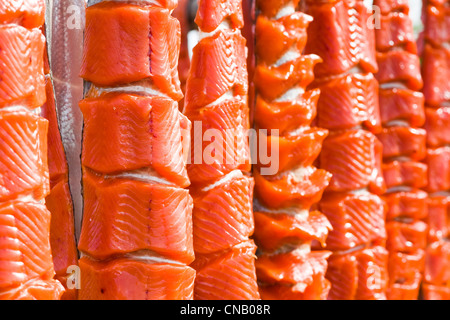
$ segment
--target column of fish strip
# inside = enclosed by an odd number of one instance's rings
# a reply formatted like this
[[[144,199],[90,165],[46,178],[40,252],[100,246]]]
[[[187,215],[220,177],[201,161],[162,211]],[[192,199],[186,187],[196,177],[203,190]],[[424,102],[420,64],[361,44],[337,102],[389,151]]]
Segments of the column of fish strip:
[[[428,210],[428,225],[429,229],[428,244],[426,251],[424,280],[422,288],[423,298],[429,300],[450,300],[450,243],[449,239],[450,225],[450,86],[449,78],[450,74],[450,0],[430,0],[424,2],[424,22],[425,26],[422,74],[424,82],[425,110],[426,119],[425,128],[427,132],[427,154],[425,162],[428,166],[428,184],[427,189],[429,193]]]
[[[50,181],[50,193],[46,198],[46,206],[51,213],[50,236],[50,241],[56,278],[63,284],[66,290],[61,299],[64,300],[76,300],[77,292],[74,288],[68,289],[67,284],[75,280],[69,277],[72,274],[70,270],[77,271],[71,267],[76,267],[78,263],[78,254],[76,244],[74,225],[74,215],[72,198],[69,186],[69,177],[67,161],[64,148],[62,142],[58,124],[54,90],[52,78],[47,52],[45,50],[44,62],[45,84],[47,102],[41,108],[41,116],[49,121],[48,137],[48,161]]]
[[[187,82],[184,112],[192,122],[193,129],[190,164],[187,169],[192,183],[191,192],[194,199],[193,224],[194,228],[194,247],[196,259],[193,265],[197,272],[194,299],[199,300],[248,300],[259,299],[255,270],[255,257],[256,247],[253,241],[249,239],[254,230],[252,203],[254,182],[250,175],[251,164],[247,132],[249,128],[248,91],[248,79],[246,59],[246,42],[241,33],[243,23],[242,0],[200,0],[195,21],[200,30],[200,41],[194,48],[190,71]]]
[[[39,109],[46,101],[44,70],[44,56],[45,38],[40,29],[45,19],[45,1],[15,1],[5,0],[0,3],[0,181],[0,299],[58,300],[65,290],[58,280],[52,280],[55,274],[50,244],[50,225],[51,215],[45,205],[45,197],[50,193],[49,174],[47,155],[47,141],[48,121],[39,116]]]
[[[195,270],[188,266],[194,259],[192,235],[192,200],[187,189],[189,182],[186,167],[190,128],[190,121],[178,111],[178,102],[182,97],[177,68],[180,46],[180,22],[170,15],[178,1],[155,1],[126,2],[110,1],[101,2],[87,8],[84,53],[81,75],[91,86],[80,106],[84,119],[82,163],[83,169],[84,213],[79,246],[82,256],[79,262],[81,273],[80,300],[114,299],[123,300],[179,300],[192,299]]]
[[[318,104],[317,125],[330,131],[329,135],[324,142],[319,160],[320,168],[329,171],[333,176],[319,206],[320,211],[326,215],[333,228],[326,241],[326,248],[334,253],[329,257],[326,278],[332,283],[328,299],[333,300],[349,300],[384,299],[387,281],[387,252],[385,248],[386,237],[383,200],[379,197],[386,190],[381,170],[382,152],[382,145],[373,133],[381,131],[378,96],[378,84],[373,74],[378,71],[375,53],[375,36],[373,28],[369,27],[371,13],[361,0],[331,0],[317,1],[307,0],[303,2],[305,12],[315,18],[308,29],[308,41],[305,52],[319,55],[324,61],[315,67],[316,80],[312,86],[320,89],[321,93]]]
[[[391,300],[414,300],[418,299],[424,264],[424,252],[427,236],[427,224],[423,221],[427,215],[427,193],[421,190],[427,183],[427,166],[420,162],[425,157],[426,147],[426,132],[421,128],[425,122],[423,93],[419,92],[423,84],[420,72],[420,63],[407,1],[375,0],[375,11],[379,16],[379,25],[376,29],[376,46],[379,71],[376,75],[380,86],[379,93],[380,111],[383,129],[377,136],[383,144],[383,172],[387,189],[384,199],[386,203],[386,213],[387,249],[389,253],[388,271],[389,275],[387,298]]]
[[[329,281],[325,279],[329,251],[311,251],[312,242],[317,241],[324,244],[331,227],[326,217],[321,213],[311,209],[320,199],[331,178],[330,174],[324,170],[317,169],[313,164],[320,153],[323,141],[328,134],[328,130],[310,127],[315,115],[320,89],[305,90],[314,79],[313,68],[321,59],[316,55],[302,55],[307,39],[307,28],[313,18],[296,10],[297,1],[261,0],[257,2],[256,39],[256,53],[255,86],[256,92],[255,121],[254,125],[259,135],[259,149],[271,150],[273,145],[278,145],[278,162],[274,163],[275,157],[268,163],[260,153],[254,170],[255,184],[255,231],[254,238],[258,248],[256,268],[261,298],[267,300],[326,300],[330,287]]]

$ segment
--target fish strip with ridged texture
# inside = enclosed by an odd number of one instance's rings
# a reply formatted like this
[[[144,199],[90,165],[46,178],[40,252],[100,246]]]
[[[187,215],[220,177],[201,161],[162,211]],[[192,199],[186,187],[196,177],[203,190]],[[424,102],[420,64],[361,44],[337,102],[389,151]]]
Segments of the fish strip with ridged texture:
[[[376,76],[380,84],[380,106],[383,117],[383,130],[377,135],[383,146],[383,167],[387,190],[384,196],[386,203],[386,232],[387,236],[386,247],[389,253],[389,282],[386,294],[389,300],[414,300],[418,299],[424,263],[412,264],[408,262],[420,255],[422,261],[427,239],[427,224],[421,220],[425,219],[427,198],[426,193],[420,190],[427,184],[427,166],[420,162],[426,157],[426,131],[420,128],[424,123],[424,98],[420,91],[424,83],[420,71],[420,61],[411,19],[409,15],[409,7],[406,3],[399,7],[387,9],[393,1],[378,0],[373,3],[380,7],[386,7],[380,18],[380,29],[376,29],[376,45],[379,70]],[[393,109],[388,109],[396,105]]]
[[[425,251],[425,263],[422,287],[422,299],[427,300],[450,300],[450,236],[449,232],[450,210],[449,204],[450,198],[450,143],[449,134],[450,86],[447,78],[450,73],[450,35],[449,31],[450,23],[450,0],[423,0],[422,20],[424,25],[422,50],[422,74],[424,82],[423,92],[425,100],[425,115],[426,119],[424,127],[427,135],[426,143],[427,147],[424,163],[428,166],[428,183],[425,190],[430,194],[427,202],[428,214],[425,221],[428,225],[428,241]]]
[[[322,149],[322,143],[328,135],[328,130],[311,126],[315,119],[320,90],[307,90],[308,85],[314,80],[314,67],[319,66],[321,60],[316,54],[304,55],[303,51],[307,42],[307,30],[312,20],[311,16],[296,10],[297,1],[256,1],[257,16],[255,34],[256,65],[254,79],[256,98],[254,127],[258,130],[257,134],[258,152],[254,166],[255,188],[255,231],[254,238],[258,247],[256,267],[260,292],[262,299],[317,300],[326,300],[331,284],[325,278],[328,257],[331,253],[327,251],[312,251],[312,242],[325,244],[331,225],[323,214],[313,208],[321,198],[323,192],[329,183],[331,176],[327,171],[317,169],[314,164]],[[273,146],[277,146],[276,160],[273,153],[269,163],[264,156],[264,150],[272,150]],[[275,170],[270,169],[275,165]]]
[[[200,40],[194,48],[189,75],[187,80],[184,113],[192,122],[191,158],[188,167],[188,173],[192,183],[190,190],[194,200],[193,220],[195,260],[192,266],[197,272],[194,288],[194,300],[256,300],[260,298],[257,287],[255,271],[255,257],[256,245],[248,238],[253,234],[254,226],[252,202],[254,181],[250,176],[251,165],[249,144],[247,132],[249,128],[248,83],[246,41],[240,32],[244,24],[242,1],[200,0],[195,21],[199,28]]]
[[[83,169],[84,211],[82,228],[78,247],[83,256],[79,261],[81,272],[79,300],[192,300],[195,271],[189,265],[194,259],[192,223],[192,209],[193,201],[186,188],[190,183],[186,169],[190,122],[179,110],[177,103],[182,97],[178,75],[178,59],[181,39],[179,21],[171,16],[171,11],[177,6],[177,1],[133,2],[104,1],[88,7],[86,13],[86,27],[82,68],[81,74],[90,88],[79,105],[84,117],[83,150],[81,158]]]
[[[47,149],[47,136],[49,125],[47,120],[39,116],[39,109],[46,101],[44,70],[44,58],[45,38],[40,28],[44,22],[45,8],[45,1],[6,1],[0,4],[0,72],[2,76],[0,80],[0,211],[0,300],[59,300],[65,288],[54,278],[55,274],[50,237],[51,215],[45,205],[45,198],[50,192],[50,179]]]
[[[361,0],[341,1],[319,1],[305,0],[302,6],[307,14],[312,15],[314,19],[308,31],[307,53],[319,55],[324,61],[315,68],[316,79],[309,87],[320,89],[321,93],[317,107],[317,125],[331,131],[324,141],[318,164],[321,169],[329,171],[333,176],[318,206],[330,222],[332,228],[325,244],[325,248],[332,251],[326,276],[331,285],[328,300],[350,300],[385,299],[385,292],[387,281],[387,256],[384,244],[386,237],[384,214],[384,203],[380,197],[386,187],[382,170],[383,148],[375,134],[380,132],[382,123],[378,97],[379,85],[374,73],[378,71],[375,48],[375,33],[369,25],[371,12]]]

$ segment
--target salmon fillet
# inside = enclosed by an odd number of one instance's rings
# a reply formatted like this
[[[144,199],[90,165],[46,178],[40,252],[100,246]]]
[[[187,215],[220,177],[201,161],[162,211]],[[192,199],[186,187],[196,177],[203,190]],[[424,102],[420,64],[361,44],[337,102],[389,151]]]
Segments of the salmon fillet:
[[[39,27],[44,24],[45,14],[45,4],[44,0],[15,0],[11,1],[3,1],[0,5],[0,23],[5,24],[14,23],[30,29]]]
[[[313,121],[316,117],[317,112],[316,108],[320,93],[320,89],[306,91],[300,98],[282,102],[277,102],[273,101],[269,102],[266,101],[259,95],[256,100],[254,121],[256,129],[267,130],[278,130],[280,136],[284,136],[287,133],[303,126],[310,126]]]
[[[244,27],[244,21],[242,5],[242,0],[221,0],[217,1],[200,1],[195,22],[203,32],[212,32],[222,23],[226,20],[232,29],[236,28],[240,29]]]
[[[315,74],[317,78],[322,78],[345,73],[356,67],[361,67],[364,72],[376,73],[378,69],[375,54],[375,44],[374,33],[366,27],[370,14],[362,1],[354,0],[349,1],[339,1],[323,3],[310,1],[307,1],[305,5],[305,13],[312,16],[314,20],[310,25],[308,32],[308,42],[305,50],[307,54],[311,53],[319,55],[323,59],[323,63],[318,65],[315,70]],[[322,39],[318,42],[316,39]]]
[[[409,222],[391,221],[386,222],[386,231],[388,236],[386,244],[386,247],[389,252],[397,252],[412,253],[416,252],[422,248],[425,248],[427,243],[427,238],[428,228],[426,224],[422,221],[416,221]]]
[[[187,171],[193,185],[199,184],[206,185],[215,181],[235,170],[250,171],[251,165],[247,131],[249,127],[248,115],[249,111],[247,103],[244,99],[238,98],[233,98],[203,109],[199,112],[184,112],[193,124],[191,133],[192,139],[192,144],[190,161]]]
[[[207,255],[197,255],[192,267],[196,270],[194,300],[255,300],[259,299],[258,287],[255,280],[255,257],[256,247],[252,240],[241,242],[241,243],[227,250]]]
[[[424,161],[428,167],[428,184],[426,188],[428,192],[432,193],[450,189],[450,147],[442,147],[434,149],[427,149],[427,153],[426,157]]]
[[[81,288],[79,291],[79,300],[192,300],[192,288],[194,283],[195,271],[190,267],[178,264],[139,261],[124,258],[112,260],[107,262],[97,262],[86,257],[80,258],[81,278]]]
[[[438,4],[434,5],[430,2],[430,4],[426,6],[424,10],[426,10],[425,15],[424,24],[425,22],[424,31],[424,37],[425,41],[426,41],[434,46],[439,46],[442,44],[450,41],[450,11],[449,7],[444,5],[445,1],[442,1],[442,4]]]
[[[54,274],[53,264],[49,239],[50,217],[50,213],[44,205],[36,203],[29,203],[18,201],[12,201],[10,202],[3,202],[0,206],[0,289],[1,293],[20,286],[31,280],[39,279],[47,281],[53,278]]]
[[[252,214],[252,204],[254,180],[244,175],[232,177],[207,188],[208,190],[201,190],[191,189],[194,200],[193,222],[194,226],[194,244],[195,252],[202,255],[209,254],[225,250],[246,241],[253,234],[254,228],[254,218]]]
[[[406,121],[413,127],[422,127],[425,122],[425,115],[423,106],[424,104],[424,98],[423,93],[402,88],[379,89],[379,101],[381,120],[383,125],[386,125],[391,122],[396,121]]]
[[[381,170],[381,157],[382,147],[380,143],[372,133],[362,130],[349,130],[351,131],[338,132],[330,136],[325,140],[320,158],[320,167],[331,173],[333,177],[327,190],[339,192],[344,191],[349,191],[368,187],[370,191],[379,194],[384,193],[385,185]]]
[[[448,238],[450,230],[450,198],[447,196],[435,196],[428,198],[427,205],[428,213],[426,221],[429,229],[428,238],[428,242],[430,243],[441,239]]]
[[[318,107],[317,125],[321,127],[333,130],[351,129],[359,126],[363,126],[370,131],[375,132],[379,131],[381,128],[378,97],[378,84],[372,73],[365,74],[353,73],[340,75],[330,81],[323,83],[318,82],[318,87],[321,91]]]
[[[426,44],[424,49],[423,58],[424,63],[423,64],[422,70],[424,85],[423,91],[426,103],[430,106],[438,107],[450,100],[450,85],[448,81],[448,73],[450,69],[450,48],[443,47],[435,48],[428,44]]]
[[[382,52],[387,51],[394,47],[399,47],[410,53],[417,54],[417,47],[415,39],[412,21],[407,13],[391,11],[386,15],[382,15],[380,18],[380,28],[375,28],[376,38],[376,49]]]
[[[113,256],[144,250],[149,250],[166,258],[179,261],[188,264],[192,262],[194,258],[192,243],[192,200],[187,190],[175,187],[120,178],[105,178],[89,172],[85,171],[83,179],[85,196],[84,207],[83,228],[79,243],[79,249],[93,257],[104,260]]]
[[[426,283],[441,286],[439,285],[444,285],[448,286],[450,281],[450,271],[448,267],[450,260],[450,243],[446,240],[439,240],[441,241],[434,242],[429,245],[426,250],[426,255],[425,266],[424,279]]]
[[[426,108],[425,112],[426,116],[426,122],[424,128],[427,132],[427,145],[432,148],[438,147],[450,144],[450,107],[443,107],[438,109]]]
[[[424,164],[419,162],[411,161],[399,161],[395,160],[395,161],[383,163],[382,170],[387,189],[395,187],[404,186],[415,188],[422,188],[426,186],[428,181],[428,167]]]
[[[377,196],[367,192],[365,193],[338,193],[326,194],[321,201],[319,207],[331,223],[332,229],[329,234],[326,243],[326,249],[336,251],[354,248],[364,244],[380,241],[386,239],[385,222],[385,210],[383,201]]]
[[[376,247],[362,249],[348,253],[334,254],[328,259],[329,265],[326,277],[332,284],[328,299],[333,300],[382,300],[386,299],[385,293],[388,279],[387,276],[387,268],[388,254],[385,248],[381,246],[374,246]]]
[[[271,253],[282,247],[292,247],[316,241],[324,247],[332,226],[325,215],[318,211],[313,211],[308,214],[300,215],[294,215],[287,213],[275,213],[254,211],[255,227],[255,231],[253,235],[256,244],[261,251]]]
[[[47,139],[48,121],[28,112],[20,111],[10,111],[2,110],[0,115],[0,201],[3,202],[14,199],[20,195],[29,194],[33,195],[38,200],[42,199],[49,193],[49,178],[47,154]]]
[[[386,220],[394,220],[401,217],[405,217],[410,218],[414,220],[420,220],[426,218],[427,212],[427,193],[421,190],[413,190],[407,191],[400,191],[388,193],[382,196],[386,204]]]
[[[425,158],[426,154],[426,130],[417,128],[396,126],[384,128],[377,136],[377,137],[381,142],[383,146],[383,159],[388,160],[399,156],[407,157],[415,161],[419,161]]]
[[[40,30],[38,29],[29,30],[17,25],[0,25],[0,70],[2,74],[0,81],[0,107],[23,105],[30,109],[34,109],[41,106],[46,100],[45,89],[45,82],[43,72],[43,60],[45,39]]]
[[[150,80],[163,93],[175,100],[180,100],[182,96],[178,74],[178,60],[180,48],[180,28],[179,21],[171,16],[169,10],[152,6],[140,6],[114,2],[104,2],[90,7],[86,10],[86,25],[83,61],[80,76],[100,86],[111,86],[122,85],[143,80]],[[119,48],[112,51],[111,48]]]
[[[142,169],[152,169],[161,177],[184,188],[189,185],[183,148],[182,125],[183,118],[179,115],[177,103],[167,98],[142,96],[122,93],[109,93],[97,98],[87,98],[80,102],[80,107],[84,117],[83,149],[82,160],[83,165],[98,172],[111,174]]]

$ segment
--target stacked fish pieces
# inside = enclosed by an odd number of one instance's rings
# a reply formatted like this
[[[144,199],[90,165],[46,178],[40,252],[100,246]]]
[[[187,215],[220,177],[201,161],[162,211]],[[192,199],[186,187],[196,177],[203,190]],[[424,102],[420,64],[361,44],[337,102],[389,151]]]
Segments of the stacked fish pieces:
[[[313,164],[321,150],[323,141],[328,134],[328,130],[310,126],[316,115],[316,106],[320,93],[318,89],[307,91],[306,87],[314,80],[313,68],[321,59],[316,55],[302,55],[307,39],[307,28],[313,18],[296,10],[298,1],[262,0],[256,2],[258,16],[256,22],[256,66],[254,79],[256,92],[255,119],[254,123],[258,136],[258,146],[257,163],[254,168],[255,186],[255,231],[254,238],[258,248],[258,258],[256,262],[256,268],[261,298],[267,300],[281,299],[292,300],[326,300],[331,285],[325,278],[329,251],[311,251],[311,244],[315,241],[324,244],[331,226],[323,214],[311,209],[320,199],[331,178],[330,174],[324,170],[317,169]],[[266,159],[264,151],[268,151],[271,155]]]
[[[83,255],[79,262],[81,270],[81,287],[78,298],[92,300],[102,299],[137,300],[173,300],[192,299],[195,271],[188,266],[194,259],[192,235],[192,200],[187,189],[189,183],[186,166],[189,141],[190,121],[179,112],[177,103],[182,97],[177,69],[180,46],[180,24],[171,14],[178,1],[155,1],[130,4],[123,2],[107,1],[88,7],[86,11],[86,26],[83,61],[81,75],[91,85],[86,97],[80,104],[84,119],[82,163],[83,169],[84,213],[79,248]]]
[[[248,79],[246,59],[246,42],[240,32],[243,25],[243,13],[241,0],[201,0],[198,4],[198,11],[195,21],[200,30],[200,42],[194,47],[190,70],[187,82],[184,113],[193,123],[191,157],[188,171],[192,184],[190,190],[194,200],[193,218],[195,261],[193,265],[197,272],[194,299],[199,300],[248,300],[259,299],[254,263],[256,247],[253,241],[248,239],[254,232],[254,224],[252,203],[254,182],[250,175],[251,164],[248,137],[249,122],[248,93]]]
[[[377,136],[383,144],[383,172],[387,188],[385,198],[387,210],[386,216],[387,248],[389,252],[389,282],[387,290],[387,298],[391,300],[414,300],[418,298],[424,263],[427,234],[427,224],[423,221],[427,215],[427,193],[421,190],[427,183],[427,166],[420,162],[425,157],[426,147],[426,132],[421,127],[425,121],[423,96],[419,91],[423,84],[420,72],[420,64],[411,20],[409,16],[409,7],[407,2],[377,0],[373,3],[380,8],[380,24],[376,31],[376,43],[379,71],[376,76],[379,82],[380,111],[383,129]]]
[[[44,70],[44,58],[45,38],[40,29],[44,23],[45,5],[44,1],[16,1],[5,0],[0,3],[0,99],[0,274],[0,299],[53,300],[59,299],[64,290],[59,281],[53,279],[55,274],[49,236],[51,215],[43,201],[50,191],[47,155],[47,141],[48,121],[39,116],[39,109],[46,101]]]
[[[427,149],[425,162],[428,166],[428,184],[427,189],[429,193],[427,222],[429,227],[428,244],[426,251],[424,280],[422,288],[423,298],[430,300],[450,300],[450,244],[449,240],[450,222],[450,123],[450,85],[448,80],[450,75],[450,1],[440,0],[424,1],[423,15],[425,27],[424,32],[424,45],[422,75],[424,80],[425,112],[426,119],[425,128],[427,132]]]
[[[371,13],[361,0],[337,1],[318,1],[306,0],[303,7],[306,13],[315,18],[308,30],[308,41],[305,52],[319,55],[324,61],[315,67],[316,80],[312,86],[321,89],[317,113],[317,125],[330,131],[328,138],[324,142],[319,161],[320,167],[334,175],[318,207],[326,215],[333,228],[326,241],[326,249],[334,251],[328,262],[327,279],[332,283],[328,299],[333,300],[349,300],[384,299],[387,282],[387,252],[385,248],[386,237],[384,215],[384,205],[380,196],[386,189],[381,169],[382,155],[382,146],[375,134],[381,130],[378,95],[378,83],[373,74],[378,71],[375,50],[375,36],[373,28],[369,27]]]
[[[51,212],[50,237],[54,267],[56,273],[56,277],[64,286],[66,290],[60,299],[65,300],[76,300],[77,296],[77,292],[75,288],[68,288],[68,283],[74,284],[75,277],[70,277],[71,271],[78,263],[78,254],[76,244],[74,225],[74,214],[72,198],[69,187],[69,178],[67,161],[59,130],[54,90],[47,52],[45,50],[44,62],[45,84],[47,101],[41,108],[41,116],[49,121],[48,137],[48,161],[51,193],[45,199],[47,208]]]

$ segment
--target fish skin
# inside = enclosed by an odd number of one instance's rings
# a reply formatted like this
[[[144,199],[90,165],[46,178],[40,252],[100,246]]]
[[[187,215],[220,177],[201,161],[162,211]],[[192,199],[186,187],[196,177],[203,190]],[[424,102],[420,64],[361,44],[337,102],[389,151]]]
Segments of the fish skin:
[[[387,236],[385,229],[385,211],[384,204],[380,197],[369,193],[362,194],[340,193],[326,193],[319,204],[320,209],[331,223],[332,229],[329,234],[326,243],[326,249],[334,251],[345,250],[353,248],[368,243],[385,240]]]
[[[333,254],[328,261],[327,279],[332,283],[332,286],[327,300],[386,300],[385,293],[388,279],[387,276],[387,269],[388,253],[383,246],[375,246],[370,248],[365,248],[361,250],[345,254]]]
[[[68,174],[68,169],[67,162],[62,142],[58,124],[55,100],[52,81],[50,77],[46,75],[46,91],[47,101],[41,108],[41,116],[49,121],[48,138],[48,160],[50,179],[51,183],[59,180]]]
[[[191,153],[190,162],[187,167],[188,174],[193,185],[208,185],[235,170],[250,171],[251,167],[250,158],[250,152],[247,131],[249,126],[247,101],[238,97],[224,101],[209,107],[185,113],[193,124],[191,134],[193,142]],[[196,126],[201,123],[201,130]]]
[[[198,4],[198,9],[195,21],[199,28],[203,32],[213,32],[226,18],[230,23],[230,27],[233,29],[237,28],[240,29],[244,27],[244,21],[242,4],[242,0],[224,0],[216,1],[200,0]]]
[[[446,196],[436,196],[427,198],[427,204],[428,214],[426,218],[426,222],[429,228],[428,239],[428,243],[438,241],[441,239],[448,238],[450,230],[450,197]]]
[[[426,108],[425,112],[426,116],[426,120],[424,128],[427,132],[427,145],[432,148],[434,148],[450,144],[450,107],[443,107],[438,109],[430,108]]]
[[[36,115],[27,112],[13,111],[0,111],[0,160],[0,201],[3,202],[14,199],[21,195],[31,193],[38,201],[43,199],[50,191],[47,152],[47,139],[48,121]]]
[[[378,84],[372,73],[365,74],[353,73],[338,76],[332,80],[324,82],[316,82],[321,92],[317,108],[318,108],[317,126],[333,130],[351,129],[362,125],[372,132],[379,132],[381,129],[381,123],[379,109],[378,90]]]
[[[379,72],[374,74],[380,85],[392,82],[403,82],[410,90],[421,91],[426,80],[422,79],[420,63],[419,57],[415,54],[404,51],[392,50],[388,52],[377,52],[377,61],[379,68]]]
[[[267,136],[261,132],[258,136],[258,148],[262,148],[265,150],[270,150],[271,146],[276,145],[278,146],[279,153],[276,165],[278,169],[273,174],[273,175],[288,171],[300,167],[307,167],[312,165],[318,157],[321,151],[323,142],[328,135],[328,130],[315,127],[303,130],[303,132],[287,134],[283,136],[273,135]],[[255,168],[260,171],[265,167],[271,167],[275,164],[272,160],[266,166],[264,158],[261,162],[258,158]],[[257,152],[257,157],[265,153],[263,152]]]
[[[80,76],[100,86],[112,86],[126,84],[142,80],[149,79],[165,94],[177,101],[181,99],[183,95],[181,91],[177,67],[181,40],[180,35],[181,31],[179,21],[171,16],[169,10],[150,6],[145,7],[123,3],[111,2],[104,2],[89,7],[86,11],[86,27],[83,60]],[[119,51],[110,49],[118,47]]]
[[[430,193],[437,192],[450,189],[450,147],[444,146],[446,147],[442,147],[434,149],[431,148],[427,149],[427,153],[426,157],[424,161],[428,167],[428,184],[425,189]]]
[[[365,72],[376,73],[378,70],[375,54],[375,35],[374,31],[366,27],[367,22],[370,14],[362,1],[351,0],[349,1],[340,1],[329,3],[306,2],[304,12],[314,18],[308,29],[308,41],[305,52],[317,54],[324,59],[323,63],[316,66],[315,73],[317,78],[322,78],[345,73],[355,67],[360,66]],[[323,41],[316,41],[319,37]]]
[[[50,233],[50,239],[54,268],[57,276],[67,275],[67,267],[74,265],[77,265],[78,255],[76,248],[74,228],[74,221],[72,201],[67,180],[62,180],[52,187],[51,194],[46,197],[46,203],[47,209],[51,212]]]
[[[10,23],[14,23],[22,26],[29,29],[40,27],[44,24],[45,16],[45,11],[46,5],[44,0],[14,0],[12,1],[3,1],[0,5],[0,23],[5,24]]]
[[[161,176],[181,187],[189,186],[189,179],[187,175],[185,153],[182,135],[183,131],[181,122],[186,120],[179,115],[177,103],[170,99],[158,97],[147,97],[129,94],[117,93],[109,93],[97,98],[87,98],[80,102],[80,107],[83,113],[85,121],[83,138],[84,142],[82,160],[84,166],[101,173],[109,174],[146,168],[152,168]]]
[[[450,48],[443,47],[435,48],[426,43],[423,54],[423,66],[422,71],[424,83],[423,91],[427,105],[434,107],[439,107],[444,103],[450,101],[450,83],[447,81],[450,68]]]
[[[384,52],[396,47],[402,47],[404,50],[413,54],[417,54],[417,46],[415,41],[412,21],[409,16],[409,15],[402,12],[391,12],[387,15],[381,15],[380,20],[380,28],[375,28],[376,47],[377,51]]]
[[[278,130],[281,136],[302,126],[310,126],[313,121],[316,117],[317,111],[317,104],[320,94],[319,88],[314,90],[306,91],[302,97],[295,100],[283,102],[270,102],[266,101],[258,95],[256,102],[254,120],[255,127],[259,129],[272,130]]]
[[[43,71],[43,59],[45,42],[45,38],[39,29],[28,30],[23,27],[15,25],[2,25],[0,28],[0,70],[2,77],[0,80],[0,108],[8,106],[21,104],[25,105],[30,109],[34,109],[39,107],[46,102],[45,87],[45,83]]]
[[[423,93],[403,88],[397,88],[381,89],[380,87],[379,94],[379,101],[381,120],[383,125],[386,126],[390,121],[400,120],[407,121],[411,127],[421,127],[425,124],[424,98]]]
[[[389,252],[398,252],[411,253],[416,252],[422,248],[426,248],[427,242],[428,226],[422,221],[414,221],[410,223],[405,223],[398,221],[387,221],[386,224],[386,231],[388,236],[387,238],[386,247]]]
[[[307,41],[307,28],[312,19],[311,17],[301,12],[296,12],[292,14],[273,21],[265,15],[259,15],[256,21],[256,52],[259,63],[270,65],[275,64],[288,50],[293,49],[297,50],[299,52],[303,52]]]
[[[338,132],[329,136],[323,144],[322,152],[319,159],[321,168],[331,173],[333,176],[327,191],[337,191],[335,192],[350,191],[368,187],[370,191],[376,194],[382,194],[385,190],[385,185],[381,170],[382,145],[372,133],[364,130],[350,130],[343,132]]]
[[[205,192],[200,192],[191,189],[194,201],[193,220],[194,247],[196,254],[200,254],[205,255],[226,250],[241,243],[246,241],[254,233],[254,218],[252,214],[252,203],[254,182],[252,178],[242,176],[227,181]]]
[[[256,283],[255,258],[256,247],[252,240],[248,240],[237,245],[227,250],[213,254],[203,255],[196,255],[196,259],[191,266],[196,270],[196,274],[194,296],[194,300],[259,300],[260,296],[258,291],[258,287]]]
[[[399,161],[395,161],[383,163],[382,170],[387,189],[394,187],[401,186],[408,186],[414,188],[422,188],[427,185],[428,173],[428,167],[424,164],[420,162],[414,161]]]
[[[403,156],[415,161],[420,161],[424,159],[426,155],[426,131],[420,128],[404,127],[389,127],[384,129],[376,136],[381,142],[383,146],[383,156],[384,160],[388,160],[392,158]]]
[[[192,200],[190,196],[188,190],[175,187],[117,178],[107,178],[85,171],[83,181],[85,195],[83,227],[78,247],[81,251],[96,259],[105,260],[112,257],[142,250],[149,250],[163,257],[187,264],[191,263],[194,259],[192,235]]]
[[[383,194],[383,199],[386,203],[386,221],[394,220],[398,218],[405,217],[417,220],[425,219],[427,214],[427,193],[421,190],[415,189],[408,191],[401,191]]]
[[[80,258],[81,278],[81,288],[79,291],[79,300],[192,300],[192,295],[195,275],[195,271],[189,266],[164,263],[150,263],[122,258],[104,262],[97,262],[86,257]]]
[[[310,55],[302,55],[295,59],[278,66],[273,65],[267,66],[263,64],[259,64],[256,66],[254,79],[255,86],[258,93],[264,99],[268,101],[272,101],[280,97],[290,89],[297,87],[306,88],[314,79],[314,67],[323,60],[317,55],[312,54]]]
[[[442,44],[450,41],[450,11],[449,7],[442,4],[434,5],[430,3],[425,9],[424,30],[424,40],[429,43],[436,47]]]
[[[50,244],[49,240],[50,224],[50,213],[43,204],[29,202],[11,201],[9,202],[3,202],[0,209],[0,290],[2,293],[14,288],[18,287],[33,279],[50,280],[54,277],[54,271]]]
[[[274,178],[263,177],[258,171],[254,170],[255,188],[255,196],[260,202],[269,208],[277,209],[294,206],[300,207],[304,209],[308,209],[320,200],[324,191],[327,187],[331,178],[331,174],[327,171],[313,167],[309,167],[304,177],[300,180],[296,180],[294,172],[288,172]]]
[[[212,103],[227,93],[232,92],[234,97],[239,96],[245,97],[248,92],[248,83],[247,66],[245,48],[246,41],[239,30],[220,30],[213,35],[202,39],[193,50],[193,56],[188,80],[186,86],[186,92],[184,114],[191,114],[195,111]]]

